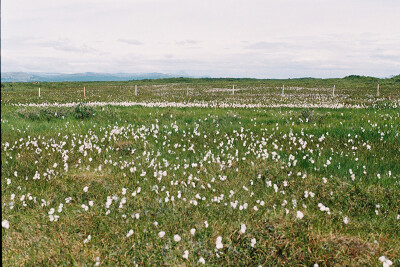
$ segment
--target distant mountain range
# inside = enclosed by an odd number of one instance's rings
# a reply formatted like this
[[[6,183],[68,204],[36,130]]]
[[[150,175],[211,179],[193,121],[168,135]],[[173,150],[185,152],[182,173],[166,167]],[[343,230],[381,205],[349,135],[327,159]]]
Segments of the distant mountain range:
[[[174,74],[152,73],[138,73],[134,74],[130,73],[95,73],[91,72],[81,73],[68,74],[54,73],[43,73],[21,72],[6,72],[1,74],[1,82],[51,82],[74,81],[127,81],[132,80],[155,79],[167,78],[180,77],[190,77],[184,74],[180,74],[172,75]]]
[[[200,77],[190,76],[184,72],[180,72],[175,74],[169,74],[153,72],[154,73],[98,73],[90,72],[69,74],[38,72],[5,72],[1,74],[1,82],[66,82],[83,81],[81,82],[90,81],[126,81],[135,80],[154,79],[177,78],[183,77],[184,78],[205,78],[209,79],[211,77],[204,76]],[[372,80],[374,81],[380,78],[355,75],[351,75],[343,78],[345,80]],[[400,82],[400,74],[389,78],[382,78],[387,79],[397,82]],[[319,79],[317,78],[308,77],[304,78],[294,78],[299,80],[310,79]],[[218,78],[221,79],[254,79],[252,78]]]

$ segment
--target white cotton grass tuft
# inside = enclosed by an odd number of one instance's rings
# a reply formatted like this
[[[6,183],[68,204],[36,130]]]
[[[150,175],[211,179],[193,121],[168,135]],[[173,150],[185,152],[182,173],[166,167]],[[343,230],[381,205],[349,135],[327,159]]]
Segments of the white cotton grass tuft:
[[[382,256],[380,257],[379,258],[379,259],[383,265],[383,267],[390,267],[393,263],[392,261],[387,258],[385,257],[387,256]]]
[[[180,236],[176,234],[175,236],[174,234],[174,240],[175,242],[179,242],[181,239],[181,237]]]
[[[245,224],[241,224],[240,233],[243,234],[245,233],[246,229],[246,225]]]
[[[129,237],[133,235],[134,231],[132,229],[130,230],[129,231],[126,236],[127,237]]]
[[[297,211],[296,218],[301,220],[304,216],[304,215],[301,211]]]
[[[88,192],[89,187],[87,186],[86,185],[83,189],[84,192]]]
[[[91,239],[91,235],[87,235],[89,236],[84,240],[84,243],[88,243]]]
[[[349,218],[348,217],[344,217],[343,222],[345,223],[343,224],[348,224],[349,222]]]
[[[204,265],[205,263],[205,259],[203,257],[199,257],[201,258],[197,261],[200,263]]]
[[[165,236],[165,232],[164,231],[160,231],[158,234],[159,238],[163,238]]]
[[[216,240],[216,248],[218,249],[222,249],[223,247],[222,241],[222,237],[220,236],[218,236]]]
[[[194,236],[196,231],[196,229],[192,228],[190,231],[191,235]]]
[[[252,239],[251,240],[251,247],[253,247],[253,249],[256,243],[256,239],[254,238]]]
[[[7,220],[3,220],[2,223],[2,228],[9,229],[10,225],[9,226],[9,221]]]
[[[189,253],[188,250],[185,250],[183,256],[181,256],[185,259],[189,259],[188,258]]]

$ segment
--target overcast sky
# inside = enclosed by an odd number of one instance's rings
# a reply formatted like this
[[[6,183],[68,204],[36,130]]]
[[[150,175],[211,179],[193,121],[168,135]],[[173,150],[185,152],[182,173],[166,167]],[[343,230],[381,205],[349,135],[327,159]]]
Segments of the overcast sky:
[[[218,77],[290,78],[295,77],[341,77],[352,74],[386,77],[400,73],[400,0],[394,0],[197,0],[34,0],[1,0],[1,72],[17,71],[74,73],[81,72],[124,72],[128,73],[153,72]]]

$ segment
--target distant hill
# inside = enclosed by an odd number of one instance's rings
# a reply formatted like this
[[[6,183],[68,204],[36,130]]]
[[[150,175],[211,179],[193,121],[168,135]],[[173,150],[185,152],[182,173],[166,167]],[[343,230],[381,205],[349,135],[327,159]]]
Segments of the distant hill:
[[[400,82],[400,75],[396,75],[398,76],[393,76],[391,79],[397,82]]]
[[[157,79],[177,77],[185,77],[185,75],[177,75],[158,73],[140,73],[136,74],[124,73],[95,73],[91,72],[81,73],[68,74],[52,73],[42,73],[20,72],[6,72],[1,74],[1,82],[51,82],[74,81],[127,81],[132,80],[153,79]]]

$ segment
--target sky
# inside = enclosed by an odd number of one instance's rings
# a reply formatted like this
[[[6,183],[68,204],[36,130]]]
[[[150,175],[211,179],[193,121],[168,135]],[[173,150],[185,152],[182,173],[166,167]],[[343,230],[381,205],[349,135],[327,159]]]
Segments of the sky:
[[[195,76],[224,77],[274,78],[317,77],[324,78],[345,76],[353,74],[380,77],[389,77],[400,73],[400,0],[198,0],[5,0],[1,0],[1,72],[39,72],[62,73],[94,72],[115,73],[141,73],[154,72]]]

